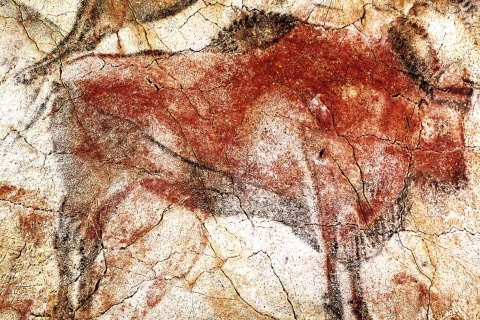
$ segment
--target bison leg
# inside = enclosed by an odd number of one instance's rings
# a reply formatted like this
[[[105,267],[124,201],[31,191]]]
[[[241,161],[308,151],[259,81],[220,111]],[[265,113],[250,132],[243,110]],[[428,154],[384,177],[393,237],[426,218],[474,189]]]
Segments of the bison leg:
[[[351,241],[351,246],[346,245],[347,239],[337,235],[336,228],[343,228],[335,226],[322,229],[322,239],[326,249],[326,260],[325,265],[327,280],[327,294],[326,301],[324,305],[328,319],[346,319],[350,314],[357,320],[367,320],[371,319],[367,306],[363,298],[363,291],[361,285],[360,265],[361,259],[359,252],[358,234],[352,234],[355,241]],[[350,248],[351,252],[342,252],[346,246]],[[346,281],[339,281],[342,275],[347,277]],[[345,306],[349,306],[349,310],[345,310]],[[344,269],[347,274],[341,274]],[[351,229],[349,233],[351,236]],[[344,304],[345,299],[347,303]]]
[[[359,320],[368,320],[372,318],[369,314],[368,308],[363,298],[363,290],[361,286],[361,278],[360,269],[361,257],[359,253],[360,249],[358,239],[359,237],[357,233],[355,236],[354,247],[353,257],[346,263],[348,276],[351,295],[349,302],[351,306],[352,312],[355,318]]]
[[[325,265],[327,280],[327,294],[326,301],[324,305],[325,310],[329,319],[335,320],[340,319],[344,319],[343,301],[337,274],[338,260],[337,256],[338,248],[338,244],[335,237],[333,228],[329,227],[330,228],[324,228],[322,234],[323,241],[326,249],[326,261]]]
[[[371,319],[367,306],[363,298],[363,292],[361,284],[361,280],[360,265],[361,261],[359,237],[357,228],[353,227],[337,226],[323,228],[322,237],[326,250],[326,261],[325,263],[327,275],[327,292],[328,296],[325,305],[326,311],[330,319],[346,319],[352,317],[357,320],[367,320]]]

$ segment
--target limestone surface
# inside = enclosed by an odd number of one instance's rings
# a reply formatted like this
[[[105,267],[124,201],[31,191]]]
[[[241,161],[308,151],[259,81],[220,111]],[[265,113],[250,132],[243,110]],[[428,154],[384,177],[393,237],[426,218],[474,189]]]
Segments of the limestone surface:
[[[68,0],[0,0],[0,295],[0,319],[466,319],[480,319],[480,2],[464,0],[418,1],[268,0]]]

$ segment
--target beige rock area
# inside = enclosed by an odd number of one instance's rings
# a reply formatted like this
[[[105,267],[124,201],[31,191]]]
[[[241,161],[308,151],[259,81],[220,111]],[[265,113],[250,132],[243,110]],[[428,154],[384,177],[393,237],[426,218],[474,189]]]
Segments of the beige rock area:
[[[410,1],[396,0],[200,0],[196,1],[170,0],[0,0],[0,319],[480,319],[480,2],[471,0]]]

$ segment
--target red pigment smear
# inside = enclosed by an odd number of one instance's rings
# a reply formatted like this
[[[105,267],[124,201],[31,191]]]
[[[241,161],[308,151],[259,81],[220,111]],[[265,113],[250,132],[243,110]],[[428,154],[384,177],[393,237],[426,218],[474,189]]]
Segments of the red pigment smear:
[[[148,68],[143,67],[147,58],[141,57],[117,58],[113,59],[118,68],[107,68],[93,77],[76,82],[83,104],[131,121],[148,131],[150,125],[161,125],[167,133],[178,141],[173,150],[186,158],[212,168],[223,170],[235,177],[241,176],[271,189],[291,196],[300,194],[294,189],[300,169],[292,162],[288,170],[272,169],[275,177],[263,176],[255,165],[246,168],[245,154],[250,142],[242,132],[253,130],[259,123],[254,119],[247,122],[261,95],[273,96],[280,91],[282,102],[290,103],[295,110],[281,109],[282,115],[288,117],[290,112],[300,113],[307,120],[297,125],[309,125],[309,133],[331,140],[327,150],[341,144],[345,151],[336,157],[344,171],[362,169],[364,185],[376,187],[366,199],[375,212],[380,212],[397,199],[403,188],[411,150],[413,158],[411,171],[417,178],[422,175],[439,182],[457,183],[463,176],[463,111],[448,110],[454,117],[445,116],[447,107],[425,95],[405,73],[401,72],[402,66],[388,44],[377,43],[371,47],[360,35],[344,30],[327,32],[308,26],[300,25],[280,42],[263,51],[259,50],[248,54],[193,53],[158,60]],[[422,121],[428,118],[432,127],[427,140],[421,127]],[[466,96],[468,92],[459,88],[451,91],[454,96]],[[339,171],[337,165],[329,164],[330,170]],[[450,92],[441,92],[443,101]],[[321,173],[328,180],[328,173]]]
[[[339,221],[357,224],[362,228],[370,228],[400,197],[406,185],[406,177],[437,183],[459,185],[465,176],[463,121],[466,110],[451,104],[451,100],[467,102],[471,91],[464,88],[452,88],[427,96],[406,73],[389,43],[379,41],[367,42],[364,36],[348,30],[325,31],[311,26],[300,24],[279,42],[263,50],[258,49],[246,54],[208,53],[204,52],[173,55],[167,58],[161,57],[151,64],[153,57],[103,58],[107,62],[119,67],[106,67],[85,79],[77,80],[74,85],[80,92],[78,114],[82,121],[94,121],[92,110],[130,121],[152,135],[185,159],[292,198],[304,198],[308,187],[305,169],[292,148],[276,153],[277,159],[266,164],[258,161],[259,155],[252,149],[264,139],[274,145],[282,143],[277,129],[301,143],[316,197],[320,225],[332,225]],[[96,141],[92,143],[86,141],[80,154],[92,161],[114,158],[106,142]],[[351,229],[340,229],[340,233],[322,238],[327,248],[352,242]],[[153,152],[146,150],[128,161],[142,158],[155,159]],[[165,192],[164,188],[153,181],[144,183],[150,189]],[[276,129],[268,127],[273,118],[285,124]],[[104,135],[121,134],[105,128]],[[161,127],[161,134],[152,133],[153,127]]]

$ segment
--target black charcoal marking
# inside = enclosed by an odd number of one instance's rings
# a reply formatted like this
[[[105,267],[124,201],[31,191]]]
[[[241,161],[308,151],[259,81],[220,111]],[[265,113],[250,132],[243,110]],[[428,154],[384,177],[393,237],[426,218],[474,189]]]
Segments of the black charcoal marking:
[[[266,13],[262,11],[255,10],[250,12],[246,12],[244,16],[239,20],[234,21],[230,27],[223,30],[218,36],[218,38],[211,43],[210,48],[212,51],[244,53],[252,49],[259,48],[263,49],[277,42],[293,29],[296,23],[294,16],[276,13]]]

